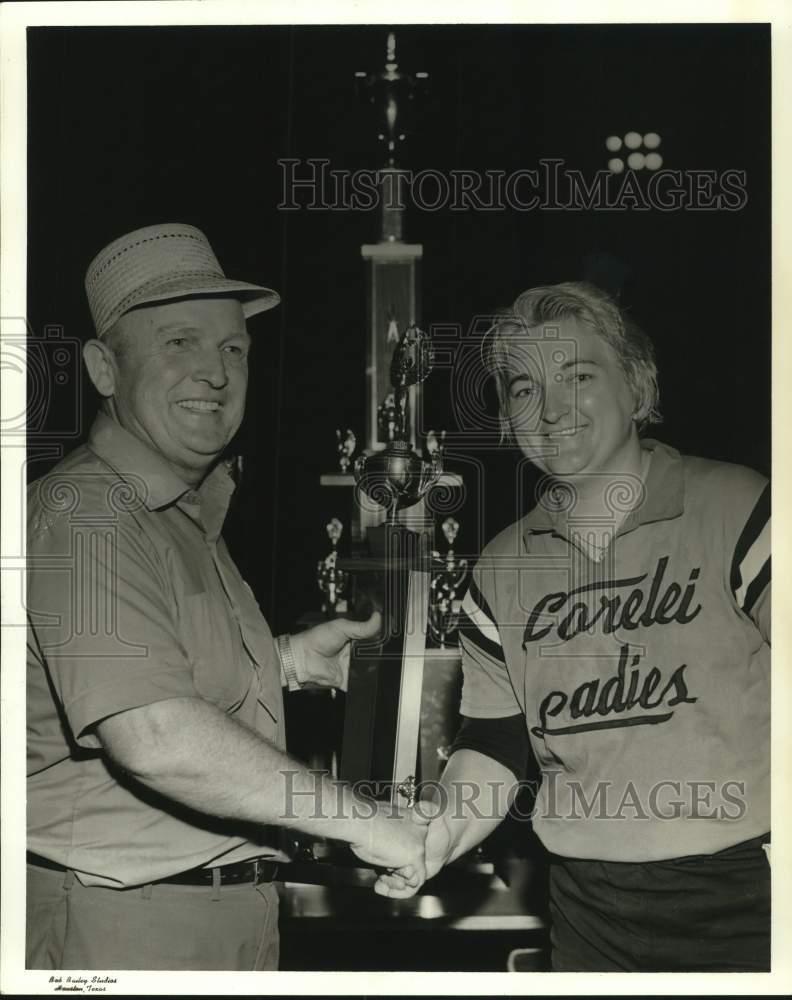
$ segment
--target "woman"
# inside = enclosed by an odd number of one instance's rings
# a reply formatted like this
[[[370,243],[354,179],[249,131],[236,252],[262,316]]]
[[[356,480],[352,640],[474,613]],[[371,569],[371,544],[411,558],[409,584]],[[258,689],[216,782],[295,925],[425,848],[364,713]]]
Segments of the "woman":
[[[759,971],[769,969],[769,717],[770,707],[769,485],[762,476],[744,467],[690,457],[640,434],[659,417],[656,369],[651,344],[605,293],[588,284],[568,283],[525,291],[491,331],[487,363],[497,383],[503,427],[542,476],[533,508],[484,547],[463,607],[461,634],[464,680],[461,710],[464,721],[443,778],[443,790],[427,839],[428,876],[479,843],[504,817],[525,771],[530,746],[543,774],[532,819],[534,829],[551,854],[550,896],[553,967],[559,971]],[[379,893],[408,896],[418,888],[409,869],[380,878]]]

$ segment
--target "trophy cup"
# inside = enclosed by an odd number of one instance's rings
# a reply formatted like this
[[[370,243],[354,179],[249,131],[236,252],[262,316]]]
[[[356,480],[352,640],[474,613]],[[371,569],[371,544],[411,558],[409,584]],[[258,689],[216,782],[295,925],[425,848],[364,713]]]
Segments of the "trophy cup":
[[[459,531],[459,524],[453,517],[449,517],[442,523],[442,531],[449,545],[446,555],[442,558],[437,550],[432,553],[434,564],[440,563],[441,568],[433,573],[430,585],[429,616],[428,622],[430,635],[440,648],[446,648],[449,637],[456,631],[458,616],[455,604],[459,590],[464,581],[468,571],[468,564],[466,559],[457,560],[453,547]]]
[[[372,500],[387,510],[387,525],[392,529],[397,528],[397,511],[419,502],[436,483],[442,472],[442,458],[438,449],[425,462],[410,447],[408,442],[407,405],[409,387],[423,382],[432,370],[431,344],[427,335],[416,326],[411,324],[403,333],[395,349],[390,370],[390,379],[393,391],[380,408],[380,418],[387,426],[387,444],[383,451],[361,454],[354,464],[354,474],[357,485]]]
[[[345,611],[346,607],[339,607],[345,592],[348,578],[347,573],[337,567],[337,546],[343,531],[342,522],[337,518],[333,518],[326,526],[327,533],[332,545],[332,550],[323,560],[319,560],[317,568],[317,582],[320,590],[324,596],[322,611],[331,616],[335,615],[337,611]]]

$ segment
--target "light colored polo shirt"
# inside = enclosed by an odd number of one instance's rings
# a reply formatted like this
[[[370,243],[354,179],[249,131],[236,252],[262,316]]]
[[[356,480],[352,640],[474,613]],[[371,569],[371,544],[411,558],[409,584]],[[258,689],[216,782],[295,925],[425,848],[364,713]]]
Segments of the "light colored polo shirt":
[[[28,489],[28,848],[75,871],[82,884],[121,887],[141,884],[201,865],[229,863],[276,852],[258,841],[259,833],[193,813],[135,786],[109,765],[94,730],[97,722],[110,715],[173,697],[200,697],[216,705],[278,747],[284,748],[283,708],[279,662],[271,634],[251,591],[235,567],[220,534],[234,485],[225,468],[220,464],[196,491],[189,488],[158,455],[104,414],[98,415],[88,441]],[[272,837],[261,827],[261,840]]]
[[[469,717],[494,718],[523,713],[542,777],[532,823],[546,848],[562,856],[617,861],[646,861],[713,853],[770,830],[770,492],[765,478],[744,467],[684,456],[654,440],[642,443],[653,454],[645,487],[628,482],[613,494],[615,535],[604,553],[585,543],[586,527],[562,496],[546,499],[485,547],[465,601],[461,632],[464,679],[461,712]],[[590,523],[593,538],[605,526]],[[632,509],[619,524],[625,504]]]

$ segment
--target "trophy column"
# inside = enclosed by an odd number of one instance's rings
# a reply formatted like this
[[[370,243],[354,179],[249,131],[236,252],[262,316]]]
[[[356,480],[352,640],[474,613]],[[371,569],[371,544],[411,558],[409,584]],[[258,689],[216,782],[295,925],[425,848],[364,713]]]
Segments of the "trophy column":
[[[405,241],[405,171],[398,165],[427,74],[402,72],[397,64],[395,37],[388,35],[385,66],[377,73],[356,73],[359,94],[371,112],[371,122],[385,155],[378,172],[379,241],[361,246],[366,286],[366,401],[364,434],[337,431],[341,473],[322,476],[321,485],[333,488],[349,514],[351,557],[338,559],[338,570],[345,574],[347,605],[355,617],[364,617],[373,606],[383,611],[384,634],[378,643],[356,644],[351,660],[339,776],[351,782],[368,781],[392,788],[388,796],[402,802],[410,798],[397,791],[418,773],[422,687],[432,573],[430,552],[434,543],[434,522],[425,499],[433,484],[459,485],[459,478],[441,473],[441,448],[425,448],[429,460],[422,460],[421,392],[432,365],[430,339],[415,325],[420,322],[422,245]],[[347,471],[357,442],[363,447],[354,464],[354,476]],[[350,490],[345,498],[338,487]]]
[[[366,383],[366,448],[379,451],[387,442],[387,428],[381,429],[378,410],[390,394],[389,370],[392,354],[404,331],[410,326],[419,324],[420,266],[423,250],[421,245],[394,241],[363,245],[360,252],[366,267],[366,300],[367,332]],[[416,448],[416,421],[417,401],[420,390],[416,387],[408,400],[408,419],[409,443]]]

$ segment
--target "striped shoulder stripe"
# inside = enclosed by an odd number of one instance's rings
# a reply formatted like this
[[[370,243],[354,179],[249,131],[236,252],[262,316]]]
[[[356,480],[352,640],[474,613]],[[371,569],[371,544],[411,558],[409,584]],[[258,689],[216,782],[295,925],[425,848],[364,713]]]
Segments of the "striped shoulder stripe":
[[[732,562],[730,578],[731,587],[738,604],[746,613],[750,613],[757,599],[770,580],[770,484],[766,485],[748,519],[737,543]]]
[[[475,579],[471,579],[468,592],[475,606],[482,611],[491,624],[495,624],[495,616],[492,612],[488,603],[478,586]]]
[[[758,598],[769,584],[771,576],[771,561],[769,556],[762,568],[746,590],[744,602],[742,606],[746,614],[750,614]]]
[[[506,665],[498,629],[488,605],[473,581],[470,586],[462,604],[459,620],[459,627],[460,635],[471,642],[481,650],[500,663]],[[480,607],[479,600],[485,607]]]

